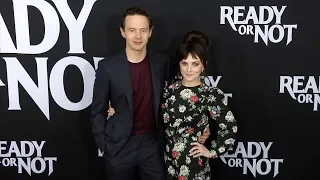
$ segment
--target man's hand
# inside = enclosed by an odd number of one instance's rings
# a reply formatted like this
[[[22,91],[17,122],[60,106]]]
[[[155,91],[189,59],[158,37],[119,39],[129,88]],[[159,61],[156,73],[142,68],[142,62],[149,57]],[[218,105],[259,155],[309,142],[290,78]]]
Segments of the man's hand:
[[[113,116],[115,113],[114,107],[113,109],[110,105],[109,107],[109,110],[107,112],[109,117]]]
[[[211,133],[210,134],[210,129],[208,128],[206,128],[203,134],[201,134],[203,135],[199,137],[198,141],[202,144],[204,144],[210,135]]]

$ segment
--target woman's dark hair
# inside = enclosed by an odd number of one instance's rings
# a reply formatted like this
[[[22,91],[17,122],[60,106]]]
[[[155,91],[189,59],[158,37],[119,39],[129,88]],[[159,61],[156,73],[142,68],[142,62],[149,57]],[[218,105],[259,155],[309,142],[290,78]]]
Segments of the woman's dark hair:
[[[193,30],[194,31],[190,31],[185,34],[183,38],[183,43],[186,43],[192,41],[194,39],[198,39],[198,40],[206,49],[207,50],[211,43],[208,37],[203,33],[199,31]]]
[[[204,67],[206,67],[208,55],[208,51],[209,41],[206,35],[198,31],[190,31],[184,36],[182,46],[181,44],[177,52],[177,58],[178,62],[182,61],[182,60],[187,58],[189,55],[190,54],[193,58],[197,58],[197,56],[202,63]]]

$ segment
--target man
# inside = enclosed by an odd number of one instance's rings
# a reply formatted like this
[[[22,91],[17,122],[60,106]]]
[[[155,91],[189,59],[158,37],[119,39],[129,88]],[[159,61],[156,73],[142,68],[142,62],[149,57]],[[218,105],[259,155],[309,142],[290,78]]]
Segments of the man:
[[[99,62],[94,86],[91,116],[92,129],[97,146],[103,153],[105,157],[107,166],[107,175],[110,180],[121,180],[132,179],[137,173],[142,180],[161,180],[165,179],[164,161],[163,157],[164,147],[164,127],[163,122],[159,116],[159,111],[161,95],[165,80],[167,79],[168,63],[168,57],[147,49],[147,45],[148,41],[151,36],[153,28],[152,20],[147,11],[139,7],[134,7],[126,10],[122,18],[122,22],[120,28],[121,34],[126,41],[126,50],[113,56],[107,57],[103,60]],[[105,111],[109,109],[109,100],[116,113],[107,120]]]

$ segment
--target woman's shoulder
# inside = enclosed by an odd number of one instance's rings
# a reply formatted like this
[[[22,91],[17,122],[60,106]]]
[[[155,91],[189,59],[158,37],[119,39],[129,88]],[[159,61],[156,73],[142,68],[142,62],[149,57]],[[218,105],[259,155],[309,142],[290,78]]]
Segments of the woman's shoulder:
[[[216,87],[209,86],[204,83],[203,83],[201,87],[202,91],[202,92],[210,94],[218,94],[223,95],[224,93],[220,88]]]
[[[180,81],[178,80],[172,80],[168,81],[165,81],[165,89],[177,89],[179,87],[180,83]]]
[[[176,92],[177,89],[178,91],[179,87],[179,82],[177,81],[165,81],[165,85],[163,89],[163,97],[166,98],[167,98]]]

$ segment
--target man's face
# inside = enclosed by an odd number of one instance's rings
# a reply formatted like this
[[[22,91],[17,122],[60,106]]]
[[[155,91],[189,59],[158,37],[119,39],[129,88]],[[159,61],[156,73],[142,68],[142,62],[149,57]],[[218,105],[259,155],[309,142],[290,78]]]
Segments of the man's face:
[[[124,29],[120,28],[121,33],[122,35],[126,40],[126,44],[127,48],[129,48],[135,51],[141,51],[145,49],[149,39],[152,33],[152,29],[149,28],[149,22],[147,18],[147,17],[140,15],[130,15],[125,18]]]

